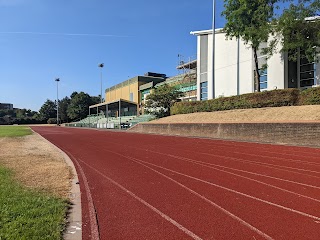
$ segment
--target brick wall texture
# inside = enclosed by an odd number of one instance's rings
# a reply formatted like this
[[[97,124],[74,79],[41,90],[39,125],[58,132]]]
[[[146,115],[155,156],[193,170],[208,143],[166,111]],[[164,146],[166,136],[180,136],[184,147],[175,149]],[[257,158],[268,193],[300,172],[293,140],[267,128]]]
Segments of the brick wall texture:
[[[223,139],[245,141],[250,141],[268,143],[286,144],[316,147],[320,147],[320,123],[213,123],[201,124],[183,123],[161,124],[149,124],[145,123],[143,124],[139,124],[133,127],[130,131],[134,132],[158,134],[183,136],[194,137],[201,137]]]

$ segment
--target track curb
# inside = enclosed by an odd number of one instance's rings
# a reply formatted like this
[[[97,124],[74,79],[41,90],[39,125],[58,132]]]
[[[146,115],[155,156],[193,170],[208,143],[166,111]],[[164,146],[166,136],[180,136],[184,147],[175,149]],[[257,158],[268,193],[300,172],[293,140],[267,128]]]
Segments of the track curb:
[[[67,228],[63,236],[63,240],[81,240],[82,238],[82,218],[81,199],[81,195],[78,175],[75,167],[74,164],[67,154],[58,147],[45,138],[43,136],[36,132],[31,128],[32,131],[43,139],[51,145],[61,153],[66,163],[71,170],[73,175],[73,179],[71,181],[71,189],[69,195],[69,199],[72,204],[71,207],[68,212],[67,224]]]

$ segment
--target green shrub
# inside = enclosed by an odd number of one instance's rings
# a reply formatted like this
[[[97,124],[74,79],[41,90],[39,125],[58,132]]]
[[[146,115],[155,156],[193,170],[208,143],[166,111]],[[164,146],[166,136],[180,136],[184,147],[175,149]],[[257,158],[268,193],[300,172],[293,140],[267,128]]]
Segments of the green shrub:
[[[219,98],[205,101],[189,102],[179,102],[174,105],[171,109],[171,115],[182,114],[197,112],[207,112],[228,110],[237,109],[259,108],[264,107],[271,107],[290,106],[299,105],[300,99],[300,90],[296,89],[286,89],[284,90],[279,90],[267,91],[256,93],[243,94],[243,95],[228,97]]]
[[[50,118],[47,120],[47,124],[56,124],[57,123],[57,119],[55,118]]]
[[[304,90],[301,92],[300,101],[300,105],[316,105],[320,104],[320,87],[315,87],[317,88],[311,88]]]

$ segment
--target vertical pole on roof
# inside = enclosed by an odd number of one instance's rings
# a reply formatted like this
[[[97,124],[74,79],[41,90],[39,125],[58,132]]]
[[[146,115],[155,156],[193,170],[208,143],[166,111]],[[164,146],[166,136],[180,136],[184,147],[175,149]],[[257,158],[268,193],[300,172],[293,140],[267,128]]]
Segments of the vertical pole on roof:
[[[119,118],[119,129],[121,129],[121,99],[119,99],[119,114],[118,112]]]
[[[98,107],[97,105],[96,118],[97,120],[96,125],[97,123],[96,128],[98,128],[98,123],[99,117],[98,119],[99,115],[98,117],[99,112],[98,114],[99,109],[98,111]]]
[[[213,0],[213,12],[212,27],[213,31],[211,32],[213,33],[212,40],[212,99],[216,98],[215,97],[215,0]]]
[[[240,95],[240,37],[238,37],[237,42],[237,95]]]

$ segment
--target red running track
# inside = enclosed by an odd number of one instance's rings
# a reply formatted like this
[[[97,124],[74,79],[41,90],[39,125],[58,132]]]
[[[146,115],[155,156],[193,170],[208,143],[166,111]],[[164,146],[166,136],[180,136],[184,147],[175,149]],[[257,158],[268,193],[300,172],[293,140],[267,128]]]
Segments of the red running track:
[[[320,149],[217,140],[149,135],[131,133],[55,127],[33,127],[34,130],[67,153],[75,163],[79,176],[82,195],[83,223],[83,239],[234,239],[320,239]]]

